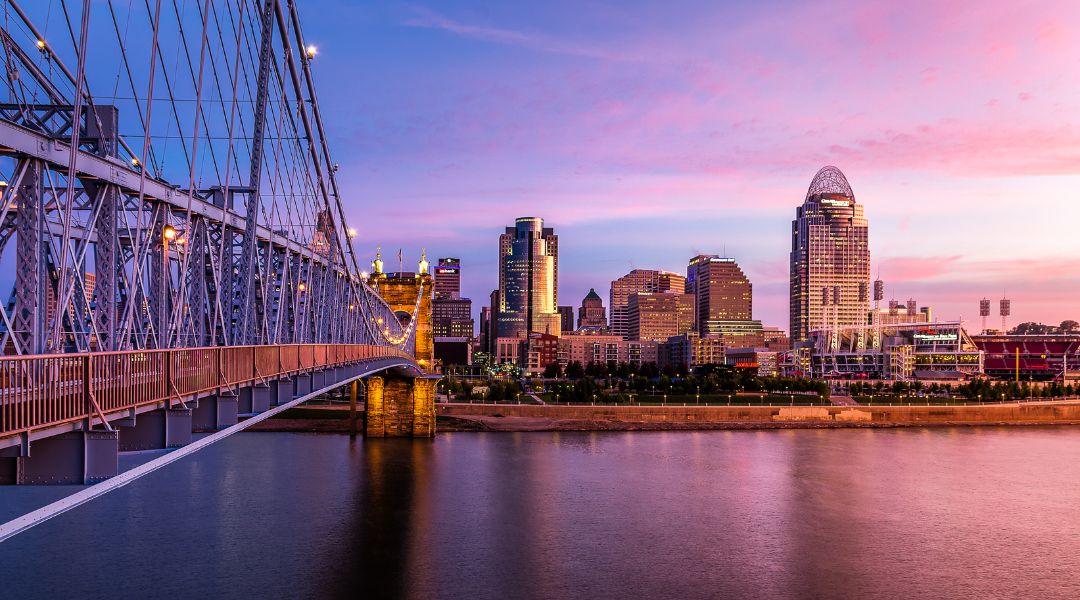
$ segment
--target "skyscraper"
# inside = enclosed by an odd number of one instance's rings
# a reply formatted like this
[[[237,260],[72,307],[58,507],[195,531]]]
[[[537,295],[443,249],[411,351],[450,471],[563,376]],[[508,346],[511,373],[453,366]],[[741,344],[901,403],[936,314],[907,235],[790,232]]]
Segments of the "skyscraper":
[[[628,339],[637,340],[651,340],[663,342],[670,338],[693,330],[695,309],[693,296],[688,294],[664,293],[638,293],[630,296],[628,307]]]
[[[440,258],[434,272],[433,285],[434,298],[432,304],[434,337],[457,337],[472,338],[474,334],[474,323],[472,317],[472,304],[470,299],[460,297],[460,260],[456,258]]]
[[[610,332],[614,335],[627,336],[629,332],[629,299],[633,294],[642,293],[668,293],[681,294],[685,292],[685,278],[680,274],[667,271],[648,269],[634,269],[627,274],[611,282],[609,295],[610,317]]]
[[[637,293],[652,293],[658,291],[658,271],[647,269],[634,269],[627,274],[611,282],[609,297],[609,304],[611,313],[610,330],[613,335],[627,336],[629,328],[628,315],[628,304],[630,296]]]
[[[695,296],[697,327],[699,331],[705,334],[705,324],[711,320],[750,320],[752,316],[752,285],[734,259],[721,257],[714,255],[699,255],[690,260],[687,270],[686,291]]]
[[[733,348],[758,347],[764,344],[761,321],[752,320],[752,285],[735,260],[711,255],[699,255],[690,260],[687,271],[686,291],[695,298],[696,318],[696,331],[702,336],[717,336],[723,339],[725,346]]]
[[[601,299],[594,289],[591,289],[583,300],[578,313],[578,329],[588,329],[600,331],[607,329],[607,323],[605,310]]]
[[[668,271],[659,271],[657,279],[657,291],[663,293],[681,294],[685,293],[686,278],[680,274]]]
[[[482,321],[481,327],[483,339],[481,345],[482,351],[487,352],[494,358],[496,351],[497,341],[500,332],[498,327],[499,319],[499,312],[501,304],[501,297],[500,290],[496,289],[491,292],[489,296],[489,305],[486,318],[486,323]]]
[[[457,258],[451,258],[439,258],[434,273],[434,297],[436,300],[447,299],[458,299],[460,296],[460,260]]]
[[[492,325],[492,310],[490,306],[481,306],[478,341],[478,347],[480,352],[491,353]]]
[[[824,327],[866,324],[869,307],[870,263],[868,240],[868,223],[861,205],[857,203],[848,181],[839,169],[833,166],[826,166],[818,171],[811,182],[802,206],[798,207],[792,226],[792,242],[790,258],[790,334],[793,342],[806,340],[810,330]]]
[[[471,339],[474,335],[474,322],[472,316],[472,301],[467,298],[441,298],[432,300],[432,311],[433,333],[434,337],[461,337]]]
[[[497,329],[500,337],[523,337],[532,332],[560,335],[560,317],[557,308],[558,237],[551,228],[543,228],[543,219],[534,217],[517,218],[514,227],[507,227],[499,239],[500,253],[499,259],[500,305],[497,317]]]
[[[573,306],[564,306],[558,306],[558,311],[560,315],[561,327],[560,325],[561,334],[565,334],[575,331],[575,326],[574,325],[575,321],[574,310]]]

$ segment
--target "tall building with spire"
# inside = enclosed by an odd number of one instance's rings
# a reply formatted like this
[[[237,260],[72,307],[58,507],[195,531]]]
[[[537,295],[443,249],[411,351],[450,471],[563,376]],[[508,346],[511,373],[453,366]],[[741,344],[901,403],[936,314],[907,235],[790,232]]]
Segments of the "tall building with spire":
[[[790,277],[790,335],[793,342],[806,340],[811,330],[827,327],[864,325],[867,321],[871,275],[868,239],[868,223],[862,205],[858,204],[846,177],[835,166],[826,166],[818,171],[811,182],[803,203],[797,210],[791,232]]]
[[[559,336],[561,329],[561,319],[558,310],[558,238],[552,228],[544,228],[542,218],[532,217],[523,217],[515,220],[515,226],[506,228],[499,240],[499,309],[497,315],[497,328],[499,337],[526,337],[531,331]]]

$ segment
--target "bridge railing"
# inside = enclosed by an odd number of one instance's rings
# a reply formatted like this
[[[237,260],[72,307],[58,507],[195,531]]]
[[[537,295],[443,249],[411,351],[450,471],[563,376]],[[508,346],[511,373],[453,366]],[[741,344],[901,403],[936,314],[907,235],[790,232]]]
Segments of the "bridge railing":
[[[183,398],[220,389],[232,389],[316,369],[385,358],[413,358],[401,350],[385,346],[328,344],[298,344],[292,345],[184,348],[57,355],[0,356],[0,438],[157,402]]]

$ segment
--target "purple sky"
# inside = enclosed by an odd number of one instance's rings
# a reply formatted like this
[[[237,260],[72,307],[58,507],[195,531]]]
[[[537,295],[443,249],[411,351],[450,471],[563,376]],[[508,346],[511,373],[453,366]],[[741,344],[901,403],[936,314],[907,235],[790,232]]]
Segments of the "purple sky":
[[[754,284],[755,318],[787,328],[789,225],[815,171],[831,163],[844,170],[870,221],[873,271],[887,281],[887,296],[933,305],[938,317],[976,319],[979,298],[1012,297],[1013,321],[1080,319],[1080,207],[1080,4],[1074,0],[737,2],[681,2],[393,3],[317,0],[302,6],[307,38],[321,47],[315,69],[352,220],[362,235],[356,245],[366,257],[380,243],[389,257],[402,245],[411,263],[425,245],[430,256],[461,256],[464,291],[479,307],[496,284],[497,234],[517,216],[539,215],[560,234],[560,303],[577,305],[592,286],[606,299],[610,280],[637,266],[681,271],[694,253],[726,253],[738,260]]]

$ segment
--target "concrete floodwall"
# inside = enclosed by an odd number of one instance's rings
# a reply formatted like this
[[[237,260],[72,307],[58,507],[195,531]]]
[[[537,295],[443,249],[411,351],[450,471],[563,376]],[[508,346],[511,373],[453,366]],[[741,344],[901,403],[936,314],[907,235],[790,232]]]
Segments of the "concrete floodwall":
[[[631,422],[749,422],[798,421],[819,422],[903,424],[966,423],[1035,423],[1080,422],[1080,401],[1073,401],[949,406],[847,406],[796,407],[776,406],[623,406],[447,404],[437,404],[437,414],[449,416],[494,416],[581,420],[605,420]]]

